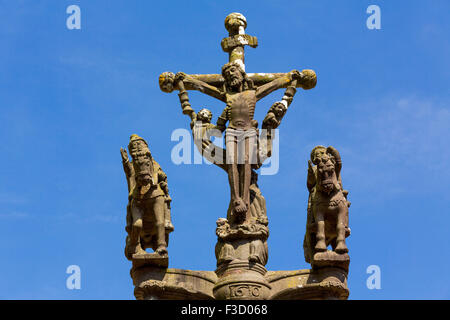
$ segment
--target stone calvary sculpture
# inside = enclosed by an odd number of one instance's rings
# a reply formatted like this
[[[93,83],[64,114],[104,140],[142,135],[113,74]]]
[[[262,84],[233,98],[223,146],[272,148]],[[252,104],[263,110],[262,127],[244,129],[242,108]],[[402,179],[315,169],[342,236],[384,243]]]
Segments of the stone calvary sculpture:
[[[307,225],[303,248],[304,246],[305,261],[315,266],[328,265],[338,265],[348,270],[349,257],[347,253],[348,249],[345,243],[345,238],[350,235],[350,229],[348,226],[348,210],[350,203],[347,199],[348,191],[343,189],[341,176],[340,173],[342,165],[340,154],[336,149],[332,147],[316,146],[311,153],[311,160],[308,160],[308,167],[307,186],[310,193],[309,195],[307,213]],[[332,248],[331,252],[327,248],[330,244]]]
[[[170,204],[171,200],[167,183],[167,177],[157,162],[153,159],[147,143],[144,139],[135,134],[130,137],[128,148],[133,162],[129,161],[126,150],[121,148],[121,155],[128,186],[129,198],[129,202],[127,206],[126,229],[128,235],[126,239],[125,255],[129,259],[143,257],[155,257],[146,253],[145,248],[152,248],[155,252],[158,262],[165,266],[168,266],[167,251],[167,247],[169,239],[169,233],[175,230],[171,222],[170,211]]]
[[[167,252],[168,234],[174,229],[170,220],[170,199],[165,175],[151,156],[147,143],[140,137],[133,135],[130,140],[129,151],[134,160],[130,163],[125,151],[121,150],[129,191],[129,203],[127,207],[127,242],[125,251],[127,258],[133,261],[131,273],[135,286],[136,299],[315,299],[332,298],[345,299],[348,295],[346,284],[349,258],[345,238],[349,233],[347,191],[343,190],[340,174],[342,164],[339,153],[332,147],[316,147],[311,154],[308,173],[308,189],[310,193],[307,212],[307,227],[304,243],[305,260],[313,265],[311,270],[280,271],[267,271],[268,251],[269,222],[265,199],[258,185],[258,170],[267,158],[271,158],[275,133],[292,102],[298,87],[307,90],[315,87],[317,79],[314,70],[293,70],[287,73],[249,73],[245,72],[244,47],[248,45],[254,48],[259,44],[257,38],[246,34],[247,20],[242,14],[232,13],[225,18],[225,27],[230,35],[221,42],[222,49],[229,54],[229,61],[223,65],[219,74],[193,74],[165,72],[159,76],[160,89],[168,93],[178,90],[182,113],[189,117],[195,145],[204,158],[221,168],[227,174],[230,188],[230,200],[226,218],[217,218],[215,254],[218,268],[214,271],[197,271],[177,269],[168,269],[168,256]],[[210,96],[224,103],[224,107],[216,122],[212,123],[213,113],[205,108],[195,112],[189,98],[188,90],[195,90]],[[284,95],[268,109],[260,127],[254,116],[257,102],[274,91],[285,88]],[[225,148],[218,147],[213,141],[213,137],[225,140]],[[153,248],[154,254],[146,253],[145,248]],[[327,250],[328,245],[332,245],[332,251]]]

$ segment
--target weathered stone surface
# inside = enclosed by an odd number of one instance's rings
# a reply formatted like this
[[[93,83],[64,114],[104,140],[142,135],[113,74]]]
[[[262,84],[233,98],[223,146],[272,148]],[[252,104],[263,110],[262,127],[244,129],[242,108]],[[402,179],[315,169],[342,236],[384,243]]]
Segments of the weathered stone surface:
[[[123,166],[127,181],[128,187],[128,200],[126,221],[127,223],[126,228],[127,234],[125,250],[126,257],[131,260],[134,254],[141,255],[146,254],[145,249],[151,248],[158,254],[162,256],[167,255],[167,249],[169,238],[169,233],[174,230],[171,220],[171,199],[169,192],[166,175],[158,163],[153,159],[147,143],[144,139],[135,134],[130,137],[128,148],[133,160],[130,163],[126,150],[120,149],[122,158]]]
[[[222,87],[216,87],[207,82],[181,72],[175,74],[167,72],[160,76],[160,87],[165,93],[178,88],[183,114],[190,115],[195,144],[203,156],[213,147],[216,155],[220,153],[224,155],[212,161],[227,172],[230,188],[231,199],[226,218],[217,219],[217,228],[218,242],[216,248],[216,257],[219,264],[235,260],[255,262],[266,265],[268,253],[266,240],[269,236],[265,200],[258,188],[256,171],[271,154],[273,135],[267,134],[260,140],[257,121],[253,117],[256,104],[260,99],[281,88],[288,87],[282,99],[271,108],[263,124],[263,129],[272,130],[279,126],[281,121],[293,99],[298,83],[315,74],[309,71],[304,73],[294,70],[278,77],[258,75],[262,79],[270,79],[267,83],[258,86],[250,79],[245,71],[243,48],[253,38],[245,37],[244,30],[247,24],[245,17],[238,13],[231,13],[224,21],[230,36],[227,41],[230,51],[229,62],[222,66]],[[203,108],[198,114],[191,108],[187,88],[192,88],[224,102],[226,105],[215,126],[211,124],[212,112]],[[225,149],[216,148],[210,139],[212,135],[225,138]],[[207,134],[211,130],[216,130],[216,134]],[[208,160],[212,158],[205,156]]]
[[[308,171],[307,186],[310,193],[308,201],[306,232],[303,245],[304,249],[305,261],[311,264],[313,268],[330,266],[331,267],[340,267],[347,271],[349,263],[348,249],[345,240],[350,234],[348,211],[350,203],[347,199],[348,191],[343,189],[341,174],[342,162],[339,152],[333,147],[316,146],[311,153],[311,158],[308,162]],[[331,246],[332,250],[327,252],[328,246]]]
[[[272,289],[269,299],[274,300],[302,300],[347,299],[349,295],[349,291],[347,287],[347,273],[339,268],[331,268],[329,267],[318,270],[312,270],[276,271],[270,271],[266,274],[266,278]]]
[[[144,254],[133,254],[132,258],[133,266],[134,267],[136,268],[144,266],[154,266],[163,268],[167,268],[169,264],[168,254],[161,255],[157,253],[146,253]]]
[[[230,189],[230,201],[226,216],[217,220],[215,253],[217,261],[216,272],[168,269],[167,243],[169,232],[173,230],[170,220],[170,200],[166,181],[152,181],[165,192],[157,196],[163,196],[167,203],[164,210],[155,210],[153,197],[145,197],[149,182],[143,177],[152,175],[152,159],[146,143],[143,139],[135,136],[133,140],[133,166],[129,162],[125,152],[121,150],[130,193],[127,222],[128,240],[126,250],[127,257],[133,261],[132,275],[136,299],[210,299],[243,300],[288,299],[347,299],[349,292],[347,286],[347,273],[350,260],[344,238],[349,235],[347,190],[343,190],[340,175],[341,162],[339,153],[332,147],[317,147],[312,151],[308,174],[308,187],[309,191],[307,227],[304,243],[306,261],[312,263],[312,270],[276,271],[267,271],[265,267],[268,260],[267,240],[269,235],[268,220],[265,201],[257,182],[258,175],[256,171],[272,155],[273,131],[280,126],[296,93],[296,88],[313,89],[318,81],[315,72],[309,69],[284,73],[247,73],[245,69],[244,50],[245,46],[257,47],[258,39],[245,33],[247,20],[241,13],[232,13],[225,18],[225,26],[230,36],[221,41],[223,50],[229,54],[229,62],[222,66],[221,74],[192,74],[165,72],[160,75],[159,84],[162,91],[170,93],[177,89],[182,113],[189,116],[195,144],[203,157],[227,172]],[[211,123],[213,113],[204,107],[197,114],[192,107],[188,94],[188,90],[196,90],[217,99],[226,105],[215,124]],[[261,131],[254,117],[256,102],[280,88],[286,89],[282,98],[271,106],[262,122]],[[225,149],[213,144],[212,137],[225,138]],[[165,219],[165,244],[162,238],[161,219]],[[154,219],[140,219],[139,206],[142,214]],[[144,249],[152,247],[156,253],[146,253]],[[149,232],[156,225],[159,232]],[[329,244],[334,251],[326,251]]]
[[[216,88],[220,88],[224,86],[225,80],[221,74],[188,74],[192,79],[204,82]],[[286,73],[247,73],[248,79],[252,80],[255,86],[261,86],[286,75]],[[309,69],[305,69],[300,72],[303,74],[302,80],[297,82],[295,87],[307,90],[314,88],[317,83],[317,77],[314,71]],[[176,85],[174,81],[175,74],[171,72],[164,72],[159,77],[159,82],[160,88],[163,92],[170,93],[177,89]],[[194,82],[187,82],[184,87],[185,90],[198,90]],[[290,83],[284,83],[280,88],[287,88]]]
[[[214,299],[213,292],[213,287],[217,280],[216,274],[212,271],[196,271],[177,269],[172,269],[160,268],[153,266],[146,266],[144,267],[134,268],[130,271],[135,287],[134,293],[137,300],[207,300]]]
[[[264,266],[258,263],[253,263],[248,261],[234,260],[232,262],[220,265],[216,271],[219,278],[213,289],[214,297],[219,300],[267,300],[270,295],[271,286],[269,285],[264,276],[267,271]]]
[[[225,38],[222,40],[221,44],[223,51],[228,52],[232,51],[232,50],[238,46],[241,46],[248,45],[254,48],[257,47],[258,43],[257,38],[246,34],[242,34],[244,35],[235,35],[231,37]]]
[[[349,291],[347,287],[347,273],[340,268],[334,268],[328,267],[315,270],[267,271],[262,265],[236,261],[226,266],[223,265],[215,271],[196,271],[177,269],[168,269],[149,266],[131,269],[131,274],[134,280],[136,298],[140,300],[156,299],[187,300],[207,300],[211,299],[226,300],[300,300],[323,299],[348,299]]]
[[[338,254],[335,252],[328,250],[325,252],[319,252],[314,254],[313,259],[312,266],[316,269],[326,267],[334,267],[341,268],[347,272],[349,268],[350,258],[347,253],[343,254]]]

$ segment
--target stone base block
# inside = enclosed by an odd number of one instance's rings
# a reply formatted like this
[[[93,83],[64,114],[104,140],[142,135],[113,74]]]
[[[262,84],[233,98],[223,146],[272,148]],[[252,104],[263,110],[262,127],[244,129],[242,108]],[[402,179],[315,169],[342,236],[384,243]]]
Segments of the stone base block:
[[[338,254],[332,251],[328,250],[329,251],[316,253],[315,252],[312,263],[313,269],[328,267],[333,267],[340,268],[348,272],[349,265],[350,261],[350,257],[347,253],[343,254]]]
[[[165,268],[169,267],[168,266],[169,260],[167,254],[163,255],[159,255],[158,253],[147,253],[143,254],[133,254],[132,259],[134,269],[139,267],[146,266],[155,266]]]
[[[217,281],[217,275],[212,271],[196,271],[177,269],[169,269],[152,266],[144,266],[146,267],[135,268],[131,269],[131,275],[135,287],[134,294],[137,300],[209,300],[214,299],[213,292],[214,285]]]
[[[212,299],[223,300],[299,300],[348,299],[349,291],[347,287],[347,273],[343,268],[325,267],[310,270],[276,271],[267,271],[262,265],[251,263],[247,261],[234,261],[228,264],[221,265],[216,271],[196,271],[164,268],[153,265],[146,265],[131,268],[131,274],[135,288],[134,293],[137,300],[159,299],[166,300],[208,300]]]
[[[258,263],[252,263],[248,261],[239,260],[235,260],[227,264],[220,265],[216,271],[217,276],[219,278],[213,289],[215,299],[220,300],[264,300],[269,298],[271,288],[264,276],[267,271],[264,266]]]

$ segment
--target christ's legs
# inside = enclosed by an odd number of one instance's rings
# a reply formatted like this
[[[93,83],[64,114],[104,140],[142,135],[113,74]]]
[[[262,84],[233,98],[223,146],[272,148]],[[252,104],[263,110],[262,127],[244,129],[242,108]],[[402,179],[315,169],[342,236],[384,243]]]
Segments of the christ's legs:
[[[229,182],[231,190],[232,201],[234,208],[234,212],[238,214],[246,213],[247,207],[241,196],[241,192],[240,182],[242,181],[240,176],[242,171],[238,167],[239,150],[237,140],[237,136],[228,129],[226,136],[226,159],[227,163],[228,173]]]
[[[246,214],[250,206],[250,190],[252,170],[252,164],[256,164],[257,150],[257,136],[256,131],[251,129],[247,130],[237,129],[239,130],[227,128],[226,137],[226,144],[228,176],[231,189],[232,201],[234,208],[234,212],[238,214],[241,222],[245,221],[247,217]]]
[[[256,132],[255,130],[249,130],[244,132],[244,146],[243,150],[244,154],[244,162],[242,166],[242,178],[243,184],[242,189],[243,199],[249,209],[250,205],[250,190],[252,170],[252,164],[256,164],[257,149]]]

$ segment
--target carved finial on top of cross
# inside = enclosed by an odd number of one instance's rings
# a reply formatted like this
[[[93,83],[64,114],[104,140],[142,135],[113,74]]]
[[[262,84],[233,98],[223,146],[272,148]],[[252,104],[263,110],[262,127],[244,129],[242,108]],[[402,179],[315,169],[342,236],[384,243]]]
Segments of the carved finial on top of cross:
[[[239,63],[243,70],[245,70],[244,51],[244,46],[248,45],[254,48],[258,46],[257,38],[249,35],[245,34],[245,29],[247,25],[246,17],[239,13],[230,13],[225,19],[225,27],[229,33],[229,37],[223,39],[221,43],[222,50],[229,53],[229,62],[235,62]]]
[[[170,93],[174,90],[180,90],[180,101],[183,106],[183,113],[192,116],[193,111],[189,104],[185,90],[197,90],[216,97],[222,96],[220,90],[224,85],[224,78],[222,74],[192,74],[177,78],[173,72],[163,72],[159,78],[160,89],[164,92]],[[246,18],[242,14],[234,12],[228,15],[225,19],[225,27],[230,35],[221,41],[222,50],[229,53],[229,62],[234,62],[240,65],[241,69],[245,72],[244,47],[247,45],[256,48],[258,44],[257,38],[244,33],[247,26]],[[308,90],[315,87],[317,80],[316,73],[312,70],[307,69],[302,71],[302,79],[294,82],[285,82],[281,87],[286,88],[291,85]],[[286,73],[247,73],[248,79],[252,80],[255,87],[259,87],[273,81],[278,78],[286,76]],[[207,87],[199,85],[198,80],[209,86]]]
[[[245,16],[239,13],[234,12],[234,13],[229,14],[225,19],[225,27],[229,33],[230,36],[233,36],[237,34],[243,34],[245,33],[245,29],[247,26],[247,22]]]

